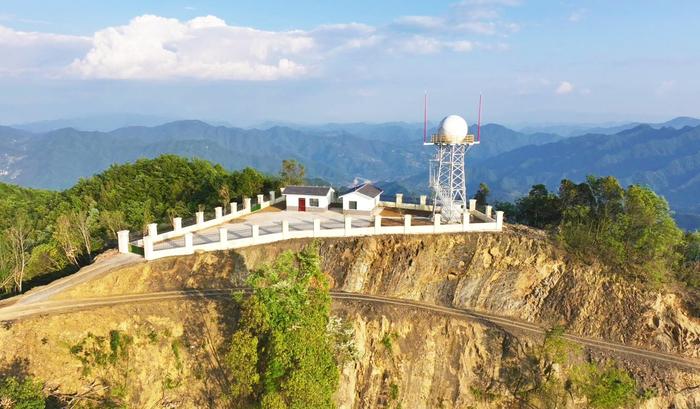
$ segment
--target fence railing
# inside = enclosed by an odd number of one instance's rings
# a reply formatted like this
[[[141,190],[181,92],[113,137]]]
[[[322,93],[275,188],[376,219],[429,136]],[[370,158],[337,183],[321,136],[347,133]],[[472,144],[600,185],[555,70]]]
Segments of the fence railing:
[[[395,234],[436,234],[466,232],[500,232],[503,226],[503,212],[498,211],[493,218],[491,206],[487,206],[484,213],[476,210],[476,200],[469,200],[469,209],[464,212],[460,223],[452,224],[442,224],[439,217],[427,223],[426,218],[416,217],[417,224],[412,223],[414,216],[407,214],[402,217],[386,217],[391,223],[382,225],[382,216],[377,215],[369,219],[358,219],[369,226],[353,226],[353,216],[344,215],[341,227],[336,227],[340,222],[328,223],[324,226],[320,218],[313,219],[313,223],[290,226],[288,219],[262,225],[248,224],[249,228],[244,237],[237,233],[235,239],[230,239],[230,228],[219,226],[225,223],[249,214],[257,207],[263,209],[271,205],[285,200],[283,195],[276,197],[272,191],[269,200],[265,202],[260,194],[254,208],[251,198],[244,198],[242,207],[239,211],[237,202],[230,203],[231,210],[225,215],[221,207],[215,208],[215,218],[205,221],[203,212],[197,212],[195,224],[183,227],[180,220],[174,218],[174,229],[168,232],[158,233],[156,224],[149,225],[149,234],[136,242],[129,242],[129,231],[119,231],[119,252],[130,252],[133,245],[141,247],[145,258],[151,260],[167,257],[192,254],[198,251],[212,251],[233,249],[291,239],[308,238],[365,236]],[[394,202],[380,202],[380,206],[393,207],[405,209],[432,210],[432,206],[422,203],[403,203],[402,197],[399,193]],[[218,240],[214,230],[202,243],[194,244],[194,233],[213,228],[218,225]],[[171,248],[155,249],[154,244],[170,240]],[[175,245],[176,238],[184,238],[183,245]]]

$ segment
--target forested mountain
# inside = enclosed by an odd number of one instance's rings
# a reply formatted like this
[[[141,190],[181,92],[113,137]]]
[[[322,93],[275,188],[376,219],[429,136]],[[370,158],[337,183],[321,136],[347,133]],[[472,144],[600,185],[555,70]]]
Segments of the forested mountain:
[[[555,189],[563,178],[579,181],[590,175],[614,175],[624,185],[635,183],[649,186],[668,200],[673,208],[680,213],[700,213],[700,127],[676,129],[670,128],[655,129],[647,125],[642,125],[615,135],[586,135],[539,146],[527,146],[490,158],[488,162],[474,168],[470,180],[487,182],[495,196],[511,199],[527,193],[532,184],[543,183]]]
[[[306,165],[308,175],[322,178],[337,184],[348,184],[357,178],[376,180],[391,180],[418,173],[425,168],[432,150],[422,145],[422,128],[406,124],[350,124],[346,128],[340,125],[301,128],[275,127],[263,130],[213,126],[200,121],[177,121],[154,127],[127,127],[108,132],[90,132],[67,128],[44,133],[34,134],[6,127],[0,128],[0,181],[38,188],[61,189],[73,185],[79,178],[90,176],[105,169],[112,164],[128,162],[140,158],[151,158],[166,153],[206,159],[230,169],[240,169],[248,165],[267,172],[277,172],[281,158],[295,158]],[[484,145],[475,154],[475,158],[485,158],[521,146],[558,140],[558,136],[545,134],[522,134],[497,125],[485,125],[482,130]]]
[[[427,166],[434,149],[422,146],[422,128],[419,124],[397,123],[373,124],[329,124],[316,126],[274,127],[267,129],[247,129],[215,126],[199,121],[177,121],[154,127],[127,127],[108,132],[87,132],[68,128],[37,134],[0,126],[0,181],[38,188],[61,189],[73,185],[80,177],[88,177],[114,164],[155,157],[165,153],[207,159],[233,171],[250,165],[265,172],[277,172],[281,158],[293,158],[305,164],[308,176],[321,178],[337,185],[347,185],[358,179],[378,180],[387,193],[402,191],[408,195],[427,192]],[[471,149],[468,158],[469,186],[471,193],[481,181],[490,185],[493,199],[511,199],[527,193],[533,183],[543,183],[554,189],[564,177],[580,182],[588,174],[616,176],[624,184],[638,183],[648,185],[666,197],[685,226],[695,227],[700,207],[700,127],[665,128],[657,129],[651,125],[640,125],[613,135],[593,134],[567,138],[545,133],[524,134],[493,123],[482,127],[482,144]],[[667,123],[679,125],[690,120],[680,118]]]

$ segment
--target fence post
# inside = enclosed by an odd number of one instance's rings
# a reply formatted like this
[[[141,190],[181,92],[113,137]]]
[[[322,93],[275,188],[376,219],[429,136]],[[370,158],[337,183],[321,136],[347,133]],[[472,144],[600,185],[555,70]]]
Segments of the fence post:
[[[397,193],[395,196],[395,207],[400,208],[403,201],[403,194],[401,193]]]
[[[119,253],[129,253],[129,231],[127,230],[121,230],[117,232],[118,240],[118,247]]]
[[[251,198],[248,198],[247,197],[243,198],[243,200],[244,210],[247,210],[249,213],[251,209]]]
[[[476,199],[470,199],[469,202],[469,210],[471,211],[475,211],[476,209]]]
[[[349,236],[351,235],[352,225],[352,217],[348,215],[345,215],[344,218],[344,234],[345,236]]]
[[[223,249],[228,241],[228,229],[225,227],[220,227],[219,230],[219,239],[222,246]]]
[[[231,214],[235,214],[238,210],[237,206],[237,202],[231,202],[230,205],[230,212]]]
[[[151,223],[149,224],[148,225],[148,235],[152,237],[152,239],[155,239],[157,235],[157,224],[155,223]]]
[[[257,239],[259,236],[259,225],[257,225],[253,224],[252,226],[251,224],[251,237],[254,237],[252,238]]]
[[[462,214],[462,221],[463,231],[467,231],[468,228],[470,223],[470,215],[469,211],[464,211]]]
[[[217,206],[216,208],[215,206],[215,218],[218,219],[222,218],[223,216],[223,209],[221,206]]]
[[[142,242],[143,240],[144,252],[144,257],[146,260],[150,260],[154,259],[154,253],[153,238],[150,236],[144,236]]]
[[[492,216],[492,206],[488,205],[485,210],[486,213],[485,213],[487,217],[491,218]]]
[[[188,254],[193,254],[194,252],[193,235],[190,231],[184,235],[185,247],[186,250]]]
[[[178,231],[182,229],[182,218],[180,217],[177,217],[173,218],[173,227],[174,231]]]
[[[405,216],[404,214],[404,234],[409,233],[411,226],[411,221],[412,217],[410,214],[406,214]]]
[[[284,239],[288,238],[289,234],[289,221],[287,220],[283,220],[282,223],[282,235]]]
[[[378,215],[375,215],[374,220],[374,230],[375,234],[380,234],[381,232],[381,226],[382,216]]]
[[[257,197],[257,203],[262,206],[264,199],[264,195],[262,194],[258,194]]]
[[[439,215],[435,215],[433,220],[434,232],[438,232],[440,228],[441,224],[441,216]]]
[[[199,211],[197,212],[196,213],[196,224],[200,224],[204,223],[204,213],[203,211]]]
[[[314,219],[313,222],[313,237],[318,237],[320,233],[321,227],[321,220],[319,219]]]
[[[270,203],[273,204],[275,203],[275,191],[271,191],[269,192],[270,198]]]
[[[420,195],[420,206],[422,207],[426,206],[427,202],[427,195]]]
[[[504,211],[496,211],[496,218],[497,228],[500,230],[498,231],[502,230],[503,226]]]

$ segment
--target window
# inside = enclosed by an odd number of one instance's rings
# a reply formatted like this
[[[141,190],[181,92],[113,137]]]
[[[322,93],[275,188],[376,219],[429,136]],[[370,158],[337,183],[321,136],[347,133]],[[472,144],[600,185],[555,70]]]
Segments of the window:
[[[310,198],[309,201],[309,206],[312,207],[319,207],[319,199]]]
[[[349,201],[349,209],[352,210],[357,210],[357,201]]]

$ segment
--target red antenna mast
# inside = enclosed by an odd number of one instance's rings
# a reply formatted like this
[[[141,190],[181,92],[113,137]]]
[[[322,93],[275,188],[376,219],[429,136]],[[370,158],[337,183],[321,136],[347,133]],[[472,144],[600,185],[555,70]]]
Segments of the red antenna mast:
[[[477,137],[477,141],[480,142],[480,131],[481,119],[482,99],[482,95],[480,94],[479,104],[478,113],[478,120]]]
[[[427,112],[428,96],[427,91],[425,91],[424,100],[424,135],[423,143],[425,144],[427,141]]]

